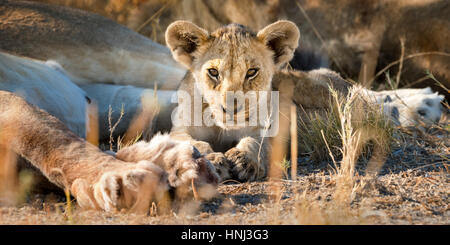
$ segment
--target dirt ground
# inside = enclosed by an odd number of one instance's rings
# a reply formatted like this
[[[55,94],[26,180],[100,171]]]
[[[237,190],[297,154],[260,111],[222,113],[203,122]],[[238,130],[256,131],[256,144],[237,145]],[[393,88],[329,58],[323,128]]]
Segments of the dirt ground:
[[[365,165],[363,160],[356,167],[355,182],[347,192],[341,190],[329,162],[313,163],[305,156],[299,158],[298,181],[286,179],[267,182],[239,183],[229,182],[220,185],[218,198],[202,203],[191,202],[185,205],[180,211],[157,215],[158,211],[157,207],[148,215],[127,214],[126,212],[108,213],[97,211],[81,211],[72,200],[70,212],[63,197],[52,194],[44,196],[38,195],[30,197],[27,203],[14,207],[0,207],[0,224],[450,224],[450,209],[449,205],[450,187],[449,169],[450,162],[449,141],[448,134],[429,134],[425,137],[418,137],[414,134],[405,134],[408,144],[398,144],[394,146],[384,165],[376,177],[364,176]],[[339,191],[343,192],[344,198],[336,196]]]
[[[27,204],[20,207],[0,207],[0,224],[169,224],[237,224],[241,225],[256,224],[450,224],[450,212],[448,201],[450,187],[448,179],[448,173],[441,171],[408,170],[379,177],[373,190],[352,202],[349,217],[344,213],[329,214],[326,207],[333,190],[326,185],[332,185],[326,176],[320,173],[314,173],[301,177],[299,181],[293,182],[282,182],[283,193],[280,201],[270,199],[269,186],[274,185],[268,182],[222,185],[219,189],[221,197],[202,205],[200,212],[196,214],[176,214],[157,216],[148,216],[120,213],[111,214],[97,211],[83,211],[75,209],[70,219],[64,211],[65,203],[43,202],[37,199],[31,204]],[[299,198],[298,193],[305,190],[314,203],[324,207],[320,212],[309,217],[299,217]]]
[[[376,176],[366,175],[367,159],[361,159],[356,167],[356,173],[350,181],[342,181],[334,171],[333,162],[314,162],[305,155],[299,156],[297,180],[293,181],[287,173],[285,178],[271,181],[246,183],[230,181],[221,184],[218,189],[218,196],[212,200],[200,203],[194,201],[187,203],[177,212],[162,213],[158,205],[153,206],[147,215],[128,214],[124,211],[109,213],[101,211],[83,211],[78,208],[74,199],[68,202],[63,195],[53,194],[37,194],[27,197],[26,202],[15,206],[0,205],[0,224],[34,225],[41,224],[163,224],[231,224],[235,225],[274,224],[444,224],[450,224],[450,209],[449,205],[450,187],[450,121],[448,117],[439,129],[424,133],[417,131],[399,133],[385,163]],[[128,1],[73,1],[67,0],[65,4],[86,9],[90,4],[99,9],[97,12],[115,19],[124,24],[126,17],[122,12],[127,12],[132,6],[127,6]],[[53,0],[39,0],[43,2],[62,2]],[[114,2],[120,4],[113,8]],[[131,1],[138,3],[146,1]]]

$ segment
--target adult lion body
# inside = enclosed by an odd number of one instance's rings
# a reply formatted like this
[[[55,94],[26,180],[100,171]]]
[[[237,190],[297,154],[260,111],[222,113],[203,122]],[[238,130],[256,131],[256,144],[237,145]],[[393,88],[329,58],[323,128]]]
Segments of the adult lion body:
[[[122,83],[152,87],[156,84],[176,87],[184,71],[171,58],[167,49],[126,28],[99,16],[56,6],[16,1],[0,1],[0,32],[2,36],[0,48],[15,55],[0,52],[0,89],[13,92],[0,91],[0,147],[13,151],[36,167],[47,179],[61,188],[69,190],[81,207],[110,211],[124,208],[138,212],[147,212],[151,202],[159,200],[168,189],[174,189],[178,198],[185,199],[192,195],[194,186],[199,187],[197,195],[202,199],[204,186],[216,186],[217,180],[214,170],[206,160],[191,145],[164,137],[157,137],[149,142],[141,142],[140,147],[148,152],[157,153],[150,156],[143,154],[131,154],[136,148],[123,148],[117,158],[104,153],[80,137],[85,135],[85,124],[86,104],[90,102],[85,92],[74,84],[95,83]],[[181,180],[176,180],[179,176],[173,173],[189,173]],[[91,23],[99,28],[91,32],[88,27]],[[130,92],[134,95],[139,94],[143,89]],[[21,58],[18,54],[35,59]]]
[[[76,86],[82,86],[87,96],[99,103],[99,124],[103,128],[98,132],[101,140],[109,139],[108,118],[109,103],[111,107],[112,113],[111,119],[115,122],[119,119],[122,106],[125,102],[126,116],[113,133],[115,138],[125,133],[135,115],[141,113],[143,89],[128,88],[121,86],[114,87],[113,85],[131,85],[148,89],[144,91],[152,94],[155,87],[159,90],[173,90],[177,88],[186,70],[173,60],[168,49],[129,29],[111,20],[95,14],[75,9],[54,5],[31,2],[0,0],[0,49],[13,55],[27,57],[43,61],[50,61],[62,67],[62,71],[73,84],[73,91],[77,90]],[[78,117],[81,131],[84,136],[84,118]],[[162,110],[168,107],[168,100],[161,101]],[[72,99],[70,103],[83,103],[86,101]],[[98,93],[103,89],[115,93],[104,94]],[[45,107],[46,111],[53,112],[58,105],[52,109]],[[63,114],[59,113],[58,118],[64,122]],[[130,98],[121,102],[117,100],[124,97]],[[103,87],[97,84],[111,84],[111,86]],[[165,97],[165,93],[161,91],[159,98]],[[169,112],[169,116],[164,116],[164,121],[171,117]],[[145,123],[151,123],[150,119]]]
[[[31,162],[36,167],[52,182],[62,188],[70,190],[82,207],[109,210],[116,208],[131,208],[137,211],[145,211],[145,207],[166,187],[162,169],[149,162],[143,161],[138,164],[120,161],[102,152],[96,147],[88,143],[74,134],[58,120],[44,111],[32,106],[21,98],[9,92],[0,91],[0,117],[1,139],[0,146],[8,148]],[[113,190],[125,188],[125,195],[116,195]],[[140,191],[144,195],[140,197],[136,196]]]
[[[30,103],[48,112],[56,117],[60,120],[73,132],[81,137],[86,137],[86,115],[88,102],[89,102],[85,92],[70,81],[66,74],[51,62],[43,62],[36,60],[19,57],[0,52],[0,90],[10,91],[20,95]]]
[[[254,29],[259,29],[279,19],[287,19],[297,24],[302,31],[302,44],[291,63],[294,68],[304,70],[328,66],[344,75],[370,87],[374,74],[402,57],[402,40],[404,40],[404,58],[419,53],[424,54],[403,60],[399,86],[423,87],[430,86],[436,91],[446,92],[425,76],[428,70],[446,87],[450,87],[450,62],[448,41],[450,33],[449,14],[450,16],[450,3],[445,0],[427,0],[423,1],[411,0],[387,1],[333,0],[274,0],[262,1],[240,0],[149,0],[131,10],[128,20],[124,22],[131,28],[138,28],[153,15],[153,22],[143,26],[140,32],[161,43],[165,41],[163,32],[172,22],[180,19],[192,21],[210,31],[231,23],[239,23]],[[392,66],[390,75],[396,75],[399,71],[398,66]],[[384,75],[378,78],[384,84]],[[98,11],[94,7],[91,11]]]
[[[29,57],[40,60],[53,60],[59,63],[67,72],[71,80],[76,84],[87,83],[106,83],[130,85],[153,88],[156,82],[159,89],[176,89],[185,71],[170,57],[170,52],[164,47],[127,28],[99,15],[65,7],[39,3],[18,1],[0,0],[0,7],[0,49],[16,55]]]
[[[134,147],[122,149],[117,155],[120,160],[108,156],[72,133],[61,122],[10,93],[0,92],[1,129],[7,129],[8,134],[1,134],[7,139],[1,143],[24,157],[41,170],[49,180],[63,188],[68,188],[84,207],[111,210],[118,208],[128,208],[132,210],[143,210],[166,189],[175,188],[185,195],[190,191],[188,180],[193,179],[199,182],[216,185],[218,180],[214,171],[192,145],[172,139],[177,138],[193,144],[213,162],[221,172],[222,179],[232,177],[244,181],[261,179],[267,174],[268,162],[268,145],[260,133],[261,125],[249,127],[230,127],[217,120],[218,125],[203,127],[174,127],[171,137],[156,137],[153,142],[140,144]],[[14,1],[0,1],[0,33],[7,38],[0,40],[0,47],[10,52],[40,59],[53,59],[69,72],[67,79],[79,84],[87,91],[95,91],[98,100],[111,96],[102,96],[102,88],[88,83],[103,83],[130,84],[151,87],[156,84],[164,88],[175,88],[180,83],[174,79],[184,73],[185,69],[175,66],[168,55],[168,51],[126,28],[97,16],[64,8]],[[206,98],[207,91],[218,92],[217,102],[206,99],[214,115],[219,116],[229,109],[246,116],[248,109],[240,104],[230,108],[225,96],[227,92],[269,92],[273,89],[272,78],[277,82],[287,76],[299,83],[306,81],[311,83],[298,87],[299,93],[294,95],[294,100],[300,99],[305,89],[318,96],[309,102],[326,107],[327,78],[320,78],[302,73],[295,74],[280,72],[280,68],[290,60],[298,44],[299,32],[295,24],[288,21],[279,21],[255,33],[240,25],[229,25],[211,33],[189,22],[175,22],[167,31],[167,42],[176,60],[188,69],[179,89],[193,96],[195,91]],[[86,25],[92,22],[98,29],[91,33]],[[140,89],[131,89],[130,97],[142,93]],[[86,103],[86,99],[80,97],[72,102]],[[64,73],[57,67],[52,72]],[[133,97],[132,104],[139,106]],[[190,173],[181,178],[178,174]],[[15,65],[12,60],[6,65]],[[61,121],[66,116],[62,112]],[[132,43],[126,43],[129,37]]]
[[[191,179],[195,179],[196,184],[199,188],[199,196],[205,198],[212,193],[209,189],[206,196],[201,190],[209,186],[213,186],[218,183],[214,170],[195,148],[188,144],[173,140],[168,137],[155,137],[149,142],[143,142],[139,144],[141,151],[136,154],[136,147],[124,147],[117,159],[105,153],[82,138],[86,136],[85,121],[86,106],[89,102],[83,91],[70,81],[68,77],[47,63],[0,53],[0,125],[0,148],[12,151],[29,162],[52,183],[63,189],[69,190],[81,207],[91,209],[102,209],[108,211],[125,208],[137,212],[147,212],[151,201],[158,201],[168,189],[174,189],[176,194],[175,198],[185,200],[191,193]],[[1,164],[10,164],[4,161],[2,155]],[[188,173],[179,176],[172,173]]]

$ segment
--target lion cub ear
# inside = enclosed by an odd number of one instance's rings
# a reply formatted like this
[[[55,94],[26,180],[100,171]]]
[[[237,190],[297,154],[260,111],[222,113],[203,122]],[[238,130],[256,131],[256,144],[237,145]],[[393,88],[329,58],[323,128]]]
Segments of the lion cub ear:
[[[170,49],[175,60],[188,68],[190,67],[194,59],[193,54],[202,43],[207,40],[208,36],[209,35],[207,31],[188,21],[176,21],[168,26],[165,35],[166,43]]]
[[[274,61],[275,65],[279,67],[288,62],[293,58],[294,52],[298,45],[299,40],[300,36],[300,32],[297,26],[293,22],[284,20],[280,20],[267,26],[261,30],[257,34],[257,38],[260,40],[274,52]]]

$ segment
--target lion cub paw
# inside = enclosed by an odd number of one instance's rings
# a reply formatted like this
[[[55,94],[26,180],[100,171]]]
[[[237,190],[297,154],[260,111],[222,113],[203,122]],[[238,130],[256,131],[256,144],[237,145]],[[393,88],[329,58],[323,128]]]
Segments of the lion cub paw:
[[[231,172],[232,168],[232,164],[230,162],[225,156],[223,153],[219,152],[212,152],[214,153],[209,153],[205,158],[211,162],[211,163],[215,168],[220,180],[219,182],[232,178],[232,174]]]
[[[231,162],[233,166],[231,171],[234,179],[235,178],[240,181],[252,181],[259,180],[265,177],[267,167],[266,160],[265,147],[258,142],[255,138],[251,137],[246,137],[241,139],[237,145],[229,150],[225,153],[225,157]]]
[[[105,172],[90,184],[88,180],[81,178],[76,179],[71,186],[71,193],[75,196],[80,207],[84,209],[100,209],[111,212],[123,209],[127,209],[131,212],[142,213],[148,212],[151,202],[161,200],[164,194],[169,188],[167,177],[164,171],[159,167],[154,164],[147,161],[141,161],[136,164],[130,164],[125,166],[121,166]]]

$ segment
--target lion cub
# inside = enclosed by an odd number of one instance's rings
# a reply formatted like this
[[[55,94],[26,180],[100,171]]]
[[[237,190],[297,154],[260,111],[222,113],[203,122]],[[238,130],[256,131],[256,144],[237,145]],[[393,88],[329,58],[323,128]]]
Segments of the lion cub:
[[[188,101],[188,115],[193,115],[194,119],[186,118],[186,110],[176,110],[172,119],[174,123],[171,134],[174,138],[189,141],[214,164],[222,181],[229,178],[233,178],[242,181],[252,181],[265,178],[268,167],[268,144],[262,133],[265,126],[261,124],[250,124],[252,115],[261,114],[256,105],[249,102],[261,99],[272,90],[272,76],[293,57],[294,50],[297,48],[300,34],[296,25],[289,21],[279,21],[269,25],[256,33],[241,25],[231,24],[221,28],[211,33],[190,22],[184,21],[176,21],[167,28],[166,35],[166,42],[176,61],[188,68],[187,72],[178,90],[178,100]],[[239,117],[244,119],[244,124],[234,124],[229,122],[239,121]],[[201,115],[200,121],[195,117],[197,112]],[[246,96],[253,93],[256,97]]]

